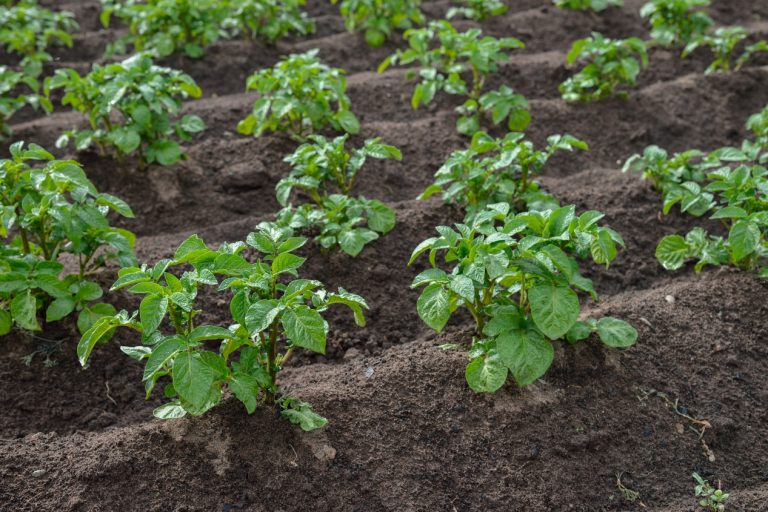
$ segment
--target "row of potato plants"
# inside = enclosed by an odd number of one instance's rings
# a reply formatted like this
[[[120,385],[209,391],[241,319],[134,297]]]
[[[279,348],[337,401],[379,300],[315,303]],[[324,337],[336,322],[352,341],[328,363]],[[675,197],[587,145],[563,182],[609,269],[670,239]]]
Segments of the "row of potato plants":
[[[281,405],[285,417],[309,430],[325,422],[300,400],[280,394],[274,377],[298,347],[324,353],[328,326],[320,314],[335,303],[350,307],[361,325],[366,301],[346,291],[327,293],[319,282],[299,279],[297,270],[305,260],[294,254],[307,240],[293,235],[294,229],[319,226],[318,244],[326,250],[338,246],[353,257],[369,242],[394,227],[394,211],[377,201],[349,195],[366,158],[401,159],[400,151],[373,138],[348,153],[346,135],[330,141],[314,133],[326,127],[357,134],[359,125],[346,98],[344,72],[321,64],[314,52],[286,57],[273,68],[255,73],[246,84],[260,93],[251,114],[237,126],[240,133],[260,135],[265,131],[286,131],[304,143],[287,159],[293,171],[277,184],[278,201],[285,206],[273,223],[264,223],[243,242],[210,249],[196,235],[183,242],[172,258],[150,265],[123,267],[113,288],[144,295],[139,310],[133,313],[93,309],[77,352],[84,365],[96,344],[108,340],[119,326],[139,331],[143,345],[122,349],[131,356],[147,362],[144,377],[148,395],[162,376],[171,378],[163,393],[172,401],[155,412],[161,418],[202,413],[219,402],[224,385],[252,412],[258,400]],[[422,79],[414,91],[413,107],[429,102],[439,90],[467,96],[456,127],[473,139],[468,149],[453,153],[422,197],[438,193],[467,210],[463,223],[438,227],[438,235],[418,245],[410,262],[428,251],[431,267],[415,277],[413,287],[424,287],[416,308],[425,323],[439,332],[457,309],[464,305],[475,321],[477,334],[472,343],[466,378],[475,391],[497,391],[511,374],[519,385],[528,385],[544,374],[552,362],[554,340],[580,341],[594,332],[609,347],[625,347],[633,344],[638,333],[628,324],[612,317],[582,320],[578,291],[597,297],[590,280],[580,274],[578,260],[586,258],[608,266],[624,243],[616,232],[600,225],[601,212],[576,213],[573,206],[562,207],[533,180],[556,151],[586,149],[586,144],[568,135],[550,137],[546,149],[538,151],[522,132],[530,122],[525,99],[509,90],[482,92],[485,79],[507,55],[503,51],[523,46],[518,40],[484,37],[475,29],[461,34],[447,22],[438,22],[406,33],[412,48],[394,55],[382,64],[420,62]],[[145,162],[172,163],[182,155],[163,138],[175,132],[183,139],[202,128],[202,120],[188,115],[172,126],[166,112],[177,113],[182,103],[175,96],[199,96],[200,90],[187,75],[155,66],[148,54],[139,54],[122,63],[96,68],[85,78],[63,69],[46,81],[46,90],[65,88],[65,101],[89,115],[92,130],[64,134],[79,146],[110,144],[122,155],[137,150]],[[61,298],[39,285],[43,297],[31,305],[32,290],[20,288],[16,281],[0,290],[13,294],[5,319],[23,328],[38,328],[29,321],[41,308],[53,309],[52,321],[83,305],[78,300],[96,300],[95,293],[51,308]],[[200,284],[231,294],[231,326],[197,325],[195,303]],[[510,134],[498,140],[480,131],[481,113],[489,113],[495,125],[506,119]],[[114,127],[101,105],[120,104],[125,125]],[[102,225],[108,208],[122,205],[111,197],[98,202]],[[293,208],[289,202],[295,189],[313,201]],[[51,156],[36,146],[29,155],[2,162],[10,169],[12,160]],[[152,90],[151,98],[161,106],[147,105],[146,76],[161,87]],[[55,262],[57,253],[45,251],[38,242],[37,260]],[[242,254],[247,245],[264,255],[251,263]],[[25,248],[23,222],[13,244]],[[436,257],[442,251],[449,271],[439,268]],[[206,349],[211,341],[221,342],[217,353]],[[192,267],[178,276],[167,270]],[[70,283],[66,288],[76,295],[79,289]],[[27,167],[21,174],[33,176],[35,171]]]

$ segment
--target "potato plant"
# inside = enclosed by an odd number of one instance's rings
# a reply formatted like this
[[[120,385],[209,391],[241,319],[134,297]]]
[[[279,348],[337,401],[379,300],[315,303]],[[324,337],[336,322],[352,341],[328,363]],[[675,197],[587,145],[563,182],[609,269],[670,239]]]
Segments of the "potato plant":
[[[351,308],[358,326],[366,324],[363,313],[368,304],[360,297],[341,289],[336,293],[328,292],[319,281],[298,278],[298,270],[306,259],[293,253],[305,244],[306,238],[295,237],[290,229],[264,224],[247,237],[247,243],[224,243],[215,251],[194,234],[179,246],[172,259],[163,259],[154,264],[122,269],[111,290],[123,289],[142,296],[138,310],[130,314],[126,311],[99,319],[83,336],[78,346],[80,364],[87,364],[95,345],[104,341],[118,328],[129,328],[139,333],[141,345],[121,348],[127,355],[146,362],[143,379],[148,398],[160,379],[166,381],[162,394],[171,401],[153,411],[156,417],[177,418],[186,415],[202,415],[221,401],[224,389],[229,389],[251,414],[261,402],[279,407],[283,416],[306,431],[324,426],[328,421],[314,412],[309,405],[281,392],[275,377],[297,349],[304,349],[324,354],[329,327],[322,314],[335,303]],[[227,295],[232,322],[226,326],[208,324],[200,319],[213,304],[200,302],[206,288]],[[243,254],[249,246],[263,256],[250,262]]]
[[[746,126],[755,136],[755,144],[759,146],[764,151],[768,152],[768,105],[760,112],[752,115],[748,120]]]
[[[38,6],[33,3],[22,2],[14,6],[0,7],[0,47],[9,54],[18,55],[21,59],[19,64],[26,76],[36,78],[40,76],[43,70],[43,64],[51,61],[52,57],[48,52],[49,46],[66,46],[71,47],[73,44],[72,33],[78,29],[78,25],[72,13],[67,11],[55,12]]]
[[[492,16],[496,16],[505,13],[508,9],[507,5],[499,0],[457,0],[458,6],[451,7],[446,14],[446,18],[450,19],[457,16],[460,16],[477,21],[483,21]]]
[[[464,374],[469,385],[476,392],[494,392],[503,386],[510,373],[519,386],[526,386],[543,376],[555,357],[552,341],[565,339],[572,343],[585,339],[595,331],[604,344],[611,347],[630,347],[637,338],[637,331],[624,321],[610,317],[580,320],[581,308],[577,292],[585,292],[597,299],[591,280],[580,274],[578,260],[590,257],[596,263],[608,265],[617,256],[617,245],[624,245],[621,237],[609,228],[598,226],[603,214],[590,210],[577,217],[574,206],[512,214],[507,203],[490,204],[469,223],[437,227],[438,236],[422,241],[413,252],[409,264],[427,252],[431,267],[414,277],[412,288],[423,288],[417,303],[418,315],[430,327],[439,333],[457,309],[463,305],[474,319],[476,333],[469,352],[470,361]],[[448,266],[444,270],[437,263],[438,253]]]
[[[581,11],[590,10],[600,12],[610,7],[619,7],[623,5],[623,0],[553,0],[553,4],[558,8],[574,10],[583,10]]]
[[[321,136],[310,136],[311,142],[302,145],[291,155],[284,160],[293,166],[290,174],[279,181],[276,187],[278,201],[285,207],[278,215],[278,224],[297,229],[313,228],[319,231],[316,239],[323,251],[338,247],[350,256],[355,257],[361,252],[365,245],[392,230],[396,220],[394,211],[378,200],[350,196],[360,171],[368,158],[402,160],[401,152],[395,147],[381,143],[379,139],[367,139],[363,146],[348,153],[345,147],[347,135],[329,141]],[[289,204],[294,189],[311,198],[312,202],[295,207]]]
[[[649,64],[645,42],[638,38],[614,40],[604,37],[601,33],[594,32],[591,37],[575,41],[567,56],[567,65],[573,65],[578,61],[586,64],[579,72],[562,83],[559,88],[564,100],[570,102],[590,102],[604,99],[612,96],[627,97],[626,91],[616,92],[617,88],[624,86],[634,87],[638,76],[642,68]]]
[[[107,147],[114,148],[120,158],[125,155],[137,154],[142,168],[147,164],[173,165],[185,156],[176,138],[189,142],[192,135],[205,129],[205,123],[196,115],[185,115],[177,119],[185,98],[200,98],[202,92],[190,76],[179,71],[155,65],[147,54],[137,54],[121,62],[104,65],[95,64],[87,75],[82,76],[73,69],[61,69],[45,80],[45,91],[48,96],[52,90],[63,89],[62,105],[68,105],[88,118],[89,129],[74,129],[64,132],[57,142],[57,147],[66,147],[72,140],[79,151],[96,144],[104,154]]]
[[[541,171],[551,157],[559,151],[587,150],[587,144],[569,135],[553,135],[548,138],[547,145],[543,150],[539,150],[521,133],[513,132],[500,139],[496,139],[483,132],[476,132],[468,149],[453,152],[435,174],[435,182],[420,195],[419,199],[425,199],[440,192],[445,202],[457,204],[465,210],[467,223],[476,214],[486,209],[489,204],[504,202],[509,203],[514,211],[541,210],[559,206],[554,198],[542,190],[534,179]]]
[[[460,33],[448,20],[433,21],[425,28],[407,30],[404,35],[409,44],[409,49],[399,50],[383,61],[379,67],[380,73],[392,65],[406,65],[417,62],[420,67],[418,74],[420,81],[414,89],[410,104],[414,109],[429,104],[440,91],[466,97],[466,102],[456,109],[460,116],[457,122],[458,133],[471,136],[480,129],[481,119],[484,115],[490,115],[495,126],[505,120],[509,131],[522,131],[531,123],[527,100],[505,85],[496,90],[483,93],[484,85],[489,75],[497,71],[499,64],[508,60],[508,51],[525,47],[521,41],[512,37],[498,39],[490,36],[482,37],[482,30],[475,28]],[[414,70],[409,70],[408,78],[413,79],[418,75]]]
[[[133,264],[134,235],[128,231],[110,226],[108,215],[111,211],[125,217],[134,217],[127,204],[118,198],[98,191],[88,179],[79,163],[69,160],[55,160],[51,154],[35,144],[25,147],[23,142],[17,142],[10,146],[11,158],[0,160],[0,321],[0,335],[7,334],[14,326],[29,331],[41,331],[40,313],[45,322],[58,321],[74,312],[78,313],[77,326],[83,333],[101,316],[114,314],[115,310],[110,304],[96,302],[103,294],[98,283],[89,278],[109,261],[115,259],[122,265]],[[77,271],[69,274],[60,258],[65,255]],[[32,167],[35,162],[43,163],[43,167]]]
[[[35,79],[21,71],[16,71],[5,66],[0,66],[0,140],[11,135],[10,120],[16,112],[28,105],[36,109],[40,108],[49,113],[52,109],[52,105],[48,99],[38,94],[39,84]]]
[[[273,43],[280,39],[292,34],[304,36],[314,32],[314,22],[306,13],[301,10],[305,4],[305,0],[231,0],[228,4],[227,18],[224,26],[231,26],[235,28],[234,32],[245,34],[253,40],[263,40],[269,43]]]
[[[730,496],[730,494],[723,491],[720,487],[716,488],[712,487],[707,480],[703,479],[699,474],[694,472],[692,476],[696,483],[694,490],[695,495],[699,500],[698,505],[700,509],[709,512],[722,512],[726,510],[726,503]]]
[[[706,12],[700,9],[710,6],[710,0],[651,0],[642,6],[640,13],[642,17],[647,18],[651,25],[651,37],[654,43],[664,47],[684,47],[695,39],[705,35],[714,24],[713,20]]]
[[[427,20],[421,10],[421,0],[340,0],[340,13],[344,19],[345,26],[349,32],[363,31],[366,42],[373,47],[379,47],[397,31],[409,29],[416,25],[422,25]],[[331,0],[334,5],[339,0]]]
[[[260,93],[252,108],[252,113],[239,123],[237,129],[240,134],[260,136],[266,131],[277,132],[288,132],[295,140],[304,141],[306,136],[329,125],[337,131],[355,134],[359,132],[359,121],[350,109],[351,105],[346,93],[347,82],[344,70],[330,67],[318,60],[318,50],[314,49],[303,54],[292,54],[279,61],[273,68],[257,71],[247,79],[246,90],[254,90]]]
[[[762,40],[745,46],[741,55],[734,61],[736,49],[750,35],[743,27],[736,26],[732,27],[719,27],[713,33],[698,37],[686,45],[681,56],[686,57],[698,48],[704,46],[709,48],[713,56],[713,60],[704,73],[722,72],[727,73],[733,70],[738,71],[758,52],[768,52],[768,41]]]
[[[314,30],[314,23],[301,9],[305,0],[101,0],[102,5],[101,22],[107,28],[113,15],[129,26],[129,33],[111,44],[107,51],[108,55],[132,51],[149,51],[162,58],[181,51],[190,58],[202,58],[205,47],[221,39],[228,39],[244,33],[253,39],[262,39],[271,43],[291,33],[302,35],[310,33]]]

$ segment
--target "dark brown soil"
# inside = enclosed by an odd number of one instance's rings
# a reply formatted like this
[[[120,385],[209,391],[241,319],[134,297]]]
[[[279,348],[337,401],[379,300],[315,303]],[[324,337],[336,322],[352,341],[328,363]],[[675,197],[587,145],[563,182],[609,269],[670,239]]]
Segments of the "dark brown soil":
[[[333,312],[327,356],[301,356],[283,375],[281,383],[329,419],[327,428],[303,434],[265,407],[250,416],[231,398],[203,418],[162,422],[150,416],[159,399],[144,400],[140,366],[118,351],[126,336],[98,349],[87,370],[76,364],[74,325],[63,321],[36,338],[15,334],[4,337],[0,354],[0,510],[17,511],[459,511],[695,511],[691,473],[696,471],[732,493],[728,511],[768,510],[768,367],[768,282],[729,270],[665,272],[654,260],[654,246],[663,235],[688,229],[697,221],[674,214],[662,218],[658,195],[636,176],[619,173],[619,161],[653,143],[675,150],[737,144],[745,135],[743,121],[768,103],[768,68],[763,60],[731,76],[705,76],[706,51],[682,61],[672,52],[657,49],[631,98],[573,107],[560,101],[556,86],[569,75],[563,61],[571,41],[598,29],[613,37],[644,36],[647,30],[637,13],[642,0],[625,0],[626,7],[595,15],[556,10],[545,0],[510,1],[509,13],[483,24],[489,34],[518,36],[528,44],[489,84],[507,83],[530,98],[534,122],[529,133],[539,143],[552,133],[568,132],[590,142],[590,152],[556,157],[541,180],[562,202],[603,211],[628,244],[612,268],[589,267],[602,300],[587,305],[587,313],[609,314],[630,320],[641,333],[636,346],[623,352],[605,350],[595,343],[558,347],[554,365],[545,378],[523,391],[510,384],[494,395],[474,395],[464,381],[465,353],[438,349],[442,343],[465,343],[470,335],[468,318],[457,316],[443,334],[435,335],[419,321],[409,283],[417,270],[405,266],[411,249],[440,225],[460,220],[461,214],[436,200],[415,201],[447,154],[467,143],[454,131],[453,98],[441,97],[431,107],[412,112],[407,100],[412,87],[398,68],[377,76],[374,68],[396,45],[370,50],[359,36],[345,33],[335,6],[312,0],[308,9],[317,17],[318,33],[310,39],[281,42],[276,47],[233,41],[215,44],[199,62],[177,57],[166,62],[190,72],[207,94],[185,108],[204,117],[210,128],[188,147],[189,160],[174,167],[139,172],[131,161],[121,165],[92,153],[75,154],[99,188],[127,199],[138,216],[122,224],[138,234],[137,251],[142,261],[167,257],[188,234],[199,233],[210,243],[243,239],[254,225],[275,213],[274,184],[288,169],[281,159],[296,146],[284,136],[245,138],[235,134],[235,124],[247,113],[254,96],[242,93],[245,76],[286,54],[317,47],[325,61],[348,70],[353,108],[362,121],[361,139],[377,135],[403,149],[403,164],[372,162],[361,178],[360,193],[391,203],[398,213],[398,226],[355,259],[309,247],[304,275],[365,295],[371,306],[367,328],[357,329],[348,317]],[[47,2],[76,12],[83,29],[73,50],[59,50],[55,66],[89,67],[115,32],[99,28],[97,1]],[[744,23],[756,36],[768,36],[768,2],[714,0],[711,13],[722,24]],[[18,138],[52,147],[58,132],[83,120],[63,110],[45,118],[25,111],[14,128]],[[21,358],[48,348],[57,364],[47,369],[39,352],[28,366]],[[425,5],[430,16],[441,16],[450,4],[444,0]],[[224,305],[212,305],[211,320],[224,320]],[[135,307],[128,296],[116,296],[119,307]],[[617,484],[617,474],[622,485],[640,494],[634,499]],[[101,280],[109,282],[115,271],[107,270]],[[699,439],[702,421],[710,425]]]

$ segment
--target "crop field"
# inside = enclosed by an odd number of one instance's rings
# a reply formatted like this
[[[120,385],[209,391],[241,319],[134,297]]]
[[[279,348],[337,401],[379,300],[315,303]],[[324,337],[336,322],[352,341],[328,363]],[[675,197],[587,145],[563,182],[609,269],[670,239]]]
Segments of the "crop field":
[[[147,0],[0,1],[0,511],[383,511],[768,511],[768,24],[768,0],[424,0],[306,0]],[[32,17],[11,22],[14,8],[72,13],[56,21],[36,53],[23,44],[23,31],[42,37]],[[676,5],[687,17],[665,26],[651,7]],[[153,27],[173,6],[191,16]],[[390,17],[369,18],[372,4],[391,8]]]

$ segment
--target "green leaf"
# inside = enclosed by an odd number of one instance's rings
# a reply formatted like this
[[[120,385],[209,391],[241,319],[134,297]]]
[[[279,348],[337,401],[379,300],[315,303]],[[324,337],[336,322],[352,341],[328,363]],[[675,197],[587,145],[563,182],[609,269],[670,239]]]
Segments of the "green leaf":
[[[12,317],[9,311],[4,310],[0,310],[0,337],[10,332],[12,327]]]
[[[729,233],[728,242],[734,261],[739,262],[756,251],[760,244],[760,231],[759,226],[754,223],[747,220],[738,220],[732,227]]]
[[[366,244],[374,240],[378,239],[378,235],[373,231],[367,229],[357,228],[349,229],[341,233],[339,237],[339,244],[342,250],[350,256],[355,257],[360,253]]]
[[[549,283],[543,283],[532,286],[528,291],[528,298],[531,308],[532,317],[539,330],[551,339],[558,339],[563,337],[577,320],[580,313],[580,306],[577,294],[567,286],[560,286]]]
[[[353,134],[353,135],[358,133],[360,129],[359,121],[356,117],[351,111],[347,110],[343,110],[338,113],[336,117],[342,129],[348,133]]]
[[[145,365],[142,381],[147,381],[153,379],[156,374],[163,369],[166,365],[179,351],[182,347],[180,338],[176,335],[165,339],[158,344],[153,348],[149,357]]]
[[[78,344],[77,349],[78,358],[81,365],[85,366],[94,347],[98,343],[110,337],[118,325],[117,320],[113,317],[103,317],[98,319],[82,337]]]
[[[683,236],[675,235],[671,235],[663,238],[659,243],[655,251],[655,255],[660,264],[667,270],[675,270],[681,268],[686,260],[690,255],[690,249],[688,244]]]
[[[169,301],[168,297],[157,295],[148,295],[141,301],[139,310],[140,316],[140,321],[144,335],[147,336],[158,329],[167,311]]]
[[[158,407],[153,410],[153,415],[160,419],[176,419],[184,417],[187,413],[177,400],[175,401]]]
[[[259,388],[255,377],[241,372],[235,372],[232,376],[228,383],[229,387],[235,395],[245,406],[248,414],[252,414],[255,410],[257,406],[257,396]]]
[[[273,276],[283,273],[288,273],[295,274],[295,270],[299,268],[306,260],[306,259],[290,253],[284,253],[277,256],[273,261],[271,267]]]
[[[615,348],[625,348],[634,344],[638,336],[636,329],[626,322],[622,320],[611,317],[603,317],[597,321],[597,332],[602,342],[606,345]]]
[[[566,334],[566,338],[568,342],[573,343],[586,339],[590,336],[593,331],[592,327],[589,323],[582,321],[577,321]]]
[[[154,156],[154,160],[164,166],[173,165],[181,159],[182,155],[179,144],[171,140],[157,140],[150,147],[151,152]]]
[[[600,228],[590,245],[590,249],[594,262],[601,264],[608,264],[616,258],[617,252],[614,240],[613,239],[608,231]]]
[[[476,392],[495,392],[503,386],[507,378],[508,370],[501,360],[499,354],[494,350],[488,351],[488,353],[476,358],[467,365],[465,372],[465,377],[470,388]]]
[[[255,302],[248,308],[245,314],[245,326],[248,330],[249,336],[253,336],[258,333],[266,330],[286,307],[273,299],[268,299]]]
[[[449,288],[461,297],[469,302],[473,301],[475,297],[475,288],[473,282],[469,277],[463,275],[451,276]]]
[[[50,303],[46,311],[46,322],[51,322],[59,320],[70,314],[75,309],[75,302],[70,298],[59,298]]]
[[[327,323],[318,312],[306,306],[300,305],[285,311],[281,321],[287,337],[291,341],[293,345],[305,348],[318,353],[325,354],[328,325]]]
[[[303,402],[293,402],[290,407],[281,411],[281,415],[289,420],[292,424],[299,425],[303,431],[311,431],[322,427],[327,424],[327,420],[313,411],[310,405]]]
[[[496,340],[496,349],[502,361],[510,370],[518,385],[522,387],[529,385],[545,374],[554,359],[554,349],[551,342],[547,340],[536,329],[519,329],[498,336]]]
[[[19,327],[26,330],[37,331],[41,330],[36,317],[37,305],[37,300],[30,289],[25,292],[15,296],[11,302],[10,311],[14,321]]]
[[[204,363],[200,353],[184,351],[176,355],[173,365],[172,374],[174,388],[182,400],[188,402],[196,409],[201,410],[207,406],[214,384],[214,369]]]
[[[232,338],[233,334],[227,329],[222,327],[209,325],[202,325],[194,328],[188,336],[189,342],[196,342],[212,340],[222,340]]]
[[[106,316],[114,316],[117,312],[113,305],[106,303],[99,303],[87,306],[82,309],[78,315],[77,324],[78,329],[82,336],[99,318]]]
[[[417,311],[421,319],[430,327],[438,332],[442,331],[451,315],[452,311],[450,298],[448,292],[443,286],[438,283],[434,283],[427,286],[423,291],[417,301]]]

